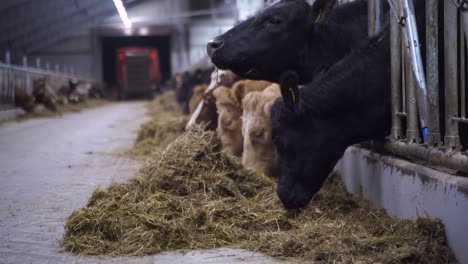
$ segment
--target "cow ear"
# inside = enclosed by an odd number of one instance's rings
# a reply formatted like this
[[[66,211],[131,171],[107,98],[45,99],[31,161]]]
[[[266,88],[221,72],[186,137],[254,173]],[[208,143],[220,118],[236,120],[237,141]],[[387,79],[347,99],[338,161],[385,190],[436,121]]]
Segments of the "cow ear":
[[[336,0],[317,0],[313,3],[312,7],[312,11],[311,20],[309,23],[311,23],[315,24],[323,21],[327,19],[328,16],[331,12],[336,3]]]
[[[300,99],[299,90],[298,85],[299,87],[299,77],[296,72],[292,71],[286,71],[281,75],[280,80],[280,88],[282,97],[285,104],[288,109],[296,113],[299,113]]]
[[[240,82],[231,89],[234,91],[232,91],[236,101],[240,106],[242,103],[242,99],[244,98],[245,92],[245,83],[242,81]]]

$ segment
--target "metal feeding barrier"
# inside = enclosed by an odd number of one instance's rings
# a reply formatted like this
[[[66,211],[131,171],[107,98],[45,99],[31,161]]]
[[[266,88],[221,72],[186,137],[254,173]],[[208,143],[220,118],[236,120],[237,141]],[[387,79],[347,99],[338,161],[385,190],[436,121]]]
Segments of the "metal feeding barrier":
[[[45,69],[40,69],[40,61],[37,61],[36,68],[30,67],[27,66],[26,62],[23,62],[23,66],[13,65],[9,63],[10,54],[8,52],[5,57],[6,63],[0,63],[0,111],[10,110],[15,108],[15,89],[20,88],[26,91],[27,94],[32,95],[33,91],[33,82],[35,79],[46,78],[52,82],[50,83],[62,83],[63,85],[67,85],[69,80],[81,80],[91,82],[95,82],[95,80],[80,77],[72,73],[60,72],[58,71],[58,67],[56,67],[56,71],[50,70],[50,66],[47,64]],[[56,91],[56,90],[61,87],[55,86],[50,87]]]
[[[468,85],[467,80],[466,50],[468,38],[468,0],[426,0],[426,32],[418,32],[416,25],[416,19],[413,0],[388,0],[390,7],[391,61],[392,131],[384,147],[390,152],[410,159],[426,162],[431,166],[444,167],[449,169],[468,173],[468,146],[461,143],[468,142],[468,128],[460,130],[461,123],[468,123],[466,103]],[[384,22],[383,0],[368,0],[369,18],[369,35],[376,34]],[[424,65],[422,59],[420,39],[425,36],[426,43],[426,60]],[[443,9],[442,21],[439,20],[439,8]],[[443,45],[439,40],[439,36],[444,38]],[[444,69],[443,73],[439,74],[439,69]]]

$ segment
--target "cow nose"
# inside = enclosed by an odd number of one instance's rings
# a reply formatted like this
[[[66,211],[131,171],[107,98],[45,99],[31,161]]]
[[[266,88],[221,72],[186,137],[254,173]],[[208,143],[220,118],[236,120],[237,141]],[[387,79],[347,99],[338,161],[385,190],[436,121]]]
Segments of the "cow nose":
[[[210,58],[212,57],[214,52],[218,49],[223,46],[224,42],[219,40],[213,39],[209,41],[207,45],[207,51],[208,55]]]

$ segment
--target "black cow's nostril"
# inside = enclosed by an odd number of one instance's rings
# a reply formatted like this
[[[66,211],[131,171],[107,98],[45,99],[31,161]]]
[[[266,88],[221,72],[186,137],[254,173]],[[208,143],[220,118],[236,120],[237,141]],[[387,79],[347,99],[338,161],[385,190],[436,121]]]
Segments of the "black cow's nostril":
[[[210,40],[207,45],[207,53],[210,59],[215,51],[216,50],[223,46],[224,42],[219,40],[213,39],[214,40]]]

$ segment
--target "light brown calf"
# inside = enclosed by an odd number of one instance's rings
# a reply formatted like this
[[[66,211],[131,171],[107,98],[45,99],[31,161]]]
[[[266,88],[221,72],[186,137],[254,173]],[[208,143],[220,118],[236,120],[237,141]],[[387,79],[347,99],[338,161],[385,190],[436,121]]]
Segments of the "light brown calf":
[[[242,102],[243,107],[242,126],[242,133],[244,138],[243,147],[242,162],[245,167],[256,171],[262,173],[267,177],[276,178],[278,169],[277,162],[277,153],[276,148],[272,141],[270,118],[272,106],[276,99],[281,96],[280,89],[277,84],[272,84],[261,92],[253,92],[246,95]]]
[[[249,93],[255,91],[261,91],[272,83],[261,81],[243,80],[235,83],[231,89],[224,86],[221,86],[215,89],[213,93],[215,97],[218,116],[218,122],[217,131],[223,144],[223,149],[232,154],[241,157],[243,150],[242,121],[241,119],[242,115],[242,99]]]
[[[196,85],[193,89],[192,97],[191,98],[189,102],[189,109],[190,115],[192,115],[199,104],[202,101],[204,93],[208,87],[208,85],[203,84],[201,85]]]

